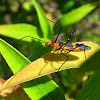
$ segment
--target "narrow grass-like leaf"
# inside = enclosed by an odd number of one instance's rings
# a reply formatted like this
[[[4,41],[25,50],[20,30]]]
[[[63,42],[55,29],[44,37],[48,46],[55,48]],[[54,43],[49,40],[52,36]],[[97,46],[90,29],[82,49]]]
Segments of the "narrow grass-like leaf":
[[[36,0],[32,0],[37,13],[39,20],[39,24],[40,22],[41,29],[43,33],[44,38],[47,38],[49,36],[50,32],[50,27],[49,23],[47,19],[45,19],[45,15],[43,10]]]
[[[99,2],[94,2],[96,3],[90,3],[82,6],[74,10],[73,10],[70,12],[62,16],[57,22],[58,23],[62,25],[63,26],[62,31],[63,31],[67,30],[70,26],[74,24],[83,18],[94,9],[97,7],[98,3]],[[55,34],[59,34],[57,33],[58,31],[58,26],[57,28],[55,24],[54,29]]]
[[[56,84],[56,83],[46,76],[44,77],[33,80],[29,82],[23,83],[22,85],[25,91],[31,99],[32,100],[39,100],[37,99],[46,100],[44,99],[48,100],[50,99],[65,100],[65,98],[62,92],[58,87]],[[8,64],[10,68],[11,68],[14,73],[16,73],[19,69],[20,71],[21,67],[25,67],[26,65],[30,64],[30,61],[26,58],[20,53],[10,45],[1,39],[0,40],[0,51],[2,55]],[[8,85],[9,85],[9,82],[12,82],[15,77],[18,74],[15,74],[13,78],[6,84],[6,81],[5,84]],[[5,88],[7,87],[1,87],[0,89],[1,91]],[[25,76],[27,76],[27,73],[24,73]],[[58,93],[60,97],[57,97]],[[20,76],[19,79],[22,77],[24,76]],[[32,74],[31,72],[30,74]]]

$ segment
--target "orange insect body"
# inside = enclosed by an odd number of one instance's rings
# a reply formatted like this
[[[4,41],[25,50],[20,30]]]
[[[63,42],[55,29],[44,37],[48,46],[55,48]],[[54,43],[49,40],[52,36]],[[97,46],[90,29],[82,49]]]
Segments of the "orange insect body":
[[[60,48],[59,43],[60,42],[51,43],[53,42],[48,42],[45,44],[48,48],[48,46],[53,46],[54,50],[59,49]]]
[[[66,50],[71,51],[69,50],[75,51],[79,51],[88,50],[92,48],[83,44],[75,43],[68,43],[65,45],[64,46],[65,42],[61,41],[59,42],[54,42],[56,43],[51,42],[47,42],[45,45],[48,47],[49,46],[53,46],[54,50],[58,50],[63,49],[61,50]],[[76,47],[77,47],[77,48],[76,49]]]

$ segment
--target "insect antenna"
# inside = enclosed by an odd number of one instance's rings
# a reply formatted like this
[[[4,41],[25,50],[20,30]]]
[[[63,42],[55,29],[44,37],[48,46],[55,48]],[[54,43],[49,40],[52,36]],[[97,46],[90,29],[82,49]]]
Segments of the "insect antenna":
[[[59,33],[58,33],[56,38],[54,42],[54,44],[57,40],[62,28],[62,25],[51,20],[45,17],[45,18],[55,24],[60,26],[60,28]]]
[[[14,45],[15,44],[21,40],[25,38],[30,37],[39,41],[40,42],[31,53],[27,58],[28,59],[32,56],[34,52],[38,49],[41,43],[46,43],[46,41],[39,39],[36,38],[31,36],[26,36],[22,38],[16,41],[15,41]],[[26,59],[22,66],[19,70],[20,72],[21,68],[22,70],[24,66],[27,62],[27,61]]]
[[[36,38],[31,36],[26,36],[22,38],[16,41],[15,41],[14,45],[15,44],[19,41],[27,37],[30,37],[39,41],[41,41],[41,43],[46,43],[46,41],[39,39]]]
[[[31,59],[30,58],[37,49],[39,48],[40,44],[38,44],[38,45],[31,53],[27,58],[27,59]],[[26,64],[28,60],[25,60],[25,61],[22,66],[19,70],[18,72],[23,69],[25,64]],[[17,74],[17,73],[16,72],[16,74]]]

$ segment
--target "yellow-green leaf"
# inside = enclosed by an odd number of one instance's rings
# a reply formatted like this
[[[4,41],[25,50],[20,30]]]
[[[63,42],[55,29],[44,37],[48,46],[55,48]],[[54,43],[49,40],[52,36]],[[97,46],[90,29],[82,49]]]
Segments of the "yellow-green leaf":
[[[42,33],[34,26],[29,24],[11,24],[9,25],[0,25],[0,35],[6,36],[9,37],[16,39],[20,39],[26,36],[31,36],[36,38],[41,39],[40,35],[41,36],[40,34]],[[32,38],[25,38],[22,40],[29,42],[33,41],[32,40]]]
[[[62,25],[63,26],[62,31],[64,31],[69,28],[69,27],[77,22],[83,18],[94,9],[98,6],[98,2],[93,2],[95,3],[89,3],[78,8],[67,13],[60,18],[57,22],[58,23]],[[54,30],[57,35],[58,33],[58,26],[56,27],[54,27]],[[54,25],[56,26],[56,24]]]
[[[22,86],[24,90],[31,99],[32,100],[37,100],[42,99],[44,100],[45,97],[46,100],[49,99],[54,99],[56,98],[58,100],[65,100],[64,94],[63,93],[59,88],[56,83],[47,76],[43,77],[33,80],[26,82],[20,85]],[[0,52],[7,63],[12,71],[13,71],[14,74],[29,64],[30,64],[30,61],[19,52],[9,44],[4,41],[5,40],[0,39]],[[0,89],[2,92],[3,87],[1,87]],[[56,96],[59,94],[60,98]]]
[[[55,52],[51,51],[51,52],[47,54],[33,62],[22,70],[16,74],[12,76],[12,77],[8,79],[0,90],[0,91],[10,86],[22,83],[23,82],[31,80],[51,73],[57,72],[59,68],[66,59],[66,57],[62,55],[59,55],[59,51],[57,52]],[[83,64],[86,60],[87,58],[88,59],[95,53],[99,50],[100,50],[100,47],[92,42],[79,42],[91,47],[91,49],[90,50],[86,50],[85,52],[86,54],[86,59],[85,59],[84,51],[76,52],[71,52],[67,54],[69,57],[69,59],[63,66],[60,70],[62,70],[72,68],[80,68],[78,67],[82,65],[82,62]]]
[[[50,32],[50,27],[49,23],[47,19],[45,19],[45,14],[43,10],[36,0],[32,0],[37,13],[39,21],[41,28],[41,29],[43,33],[44,38],[47,38],[49,36]]]

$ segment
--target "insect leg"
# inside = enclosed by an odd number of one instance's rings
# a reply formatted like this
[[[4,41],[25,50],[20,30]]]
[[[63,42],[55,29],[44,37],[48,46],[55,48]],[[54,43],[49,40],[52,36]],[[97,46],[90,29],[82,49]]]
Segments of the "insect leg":
[[[63,50],[67,53],[69,52],[65,49]]]
[[[61,54],[62,54],[67,57],[67,58],[60,67],[59,69],[60,71],[60,69],[65,63],[69,58],[69,57],[61,52]],[[68,53],[72,51],[78,47],[76,47],[72,49],[73,50],[68,51],[65,49],[63,50],[67,53]]]
[[[86,60],[85,48],[84,46],[84,52],[85,58]]]
[[[63,50],[64,49],[60,49],[60,54],[58,55],[61,55]]]
[[[51,20],[45,17],[45,18],[55,24],[60,26],[60,29],[58,34],[54,42],[54,44],[57,40],[62,28],[62,25]]]
[[[70,40],[72,36],[76,31],[75,29],[70,35],[68,39],[65,43],[64,45],[66,45]]]
[[[59,68],[60,71],[61,68],[69,58],[68,56],[62,53],[61,54],[63,55],[67,57],[67,58]]]

